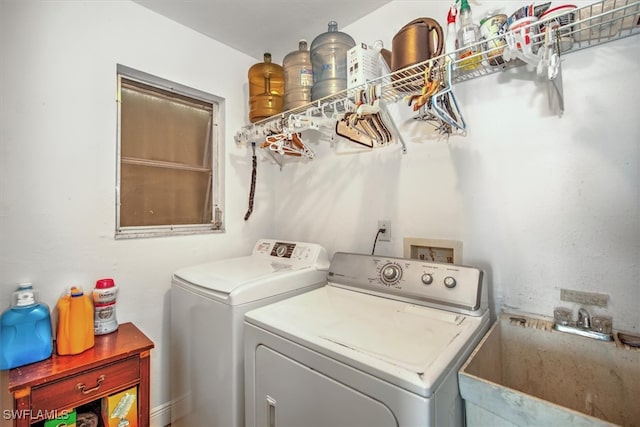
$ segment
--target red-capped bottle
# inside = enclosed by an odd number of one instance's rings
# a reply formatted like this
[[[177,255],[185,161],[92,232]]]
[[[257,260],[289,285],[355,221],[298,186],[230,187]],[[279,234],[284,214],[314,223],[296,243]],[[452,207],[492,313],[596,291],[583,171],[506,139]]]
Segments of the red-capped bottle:
[[[111,277],[97,280],[96,285],[93,291],[94,313],[94,335],[100,335],[107,334],[116,331],[118,327],[116,312],[116,301],[118,293],[118,289]]]

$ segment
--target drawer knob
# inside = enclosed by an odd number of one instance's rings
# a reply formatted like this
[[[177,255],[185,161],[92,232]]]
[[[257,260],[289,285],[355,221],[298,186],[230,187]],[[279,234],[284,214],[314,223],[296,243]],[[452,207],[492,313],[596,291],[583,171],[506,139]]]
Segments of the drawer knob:
[[[106,377],[105,375],[100,375],[97,380],[96,385],[92,388],[86,389],[86,385],[84,383],[80,383],[76,384],[76,389],[81,391],[84,395],[89,394],[96,391],[100,388]]]

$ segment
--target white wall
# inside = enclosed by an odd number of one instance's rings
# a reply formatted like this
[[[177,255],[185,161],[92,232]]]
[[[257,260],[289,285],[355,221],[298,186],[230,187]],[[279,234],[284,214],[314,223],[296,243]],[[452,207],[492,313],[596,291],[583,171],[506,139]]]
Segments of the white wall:
[[[397,145],[369,153],[349,154],[350,146],[341,142],[332,146],[325,134],[309,132],[304,137],[319,154],[311,163],[287,163],[281,172],[266,162],[260,162],[255,212],[247,224],[242,220],[247,204],[250,170],[249,152],[234,145],[232,136],[246,121],[246,69],[256,61],[129,2],[48,2],[0,0],[0,296],[0,307],[7,307],[16,283],[31,280],[52,308],[65,287],[78,284],[90,289],[98,277],[113,276],[121,289],[118,312],[120,322],[133,321],[157,343],[152,355],[152,409],[168,403],[168,293],[172,270],[206,260],[246,253],[259,236],[316,241],[335,251],[371,252],[378,219],[392,220],[392,242],[377,244],[376,253],[401,257],[403,236],[455,239],[464,241],[464,262],[484,268],[496,307],[509,306],[548,316],[559,302],[560,287],[609,293],[615,327],[637,332],[640,327],[638,308],[640,275],[640,160],[637,103],[640,44],[637,37],[571,54],[563,60],[566,113],[560,119],[547,111],[545,89],[520,73],[498,74],[458,85],[455,90],[469,126],[468,136],[441,140],[424,123],[414,123],[402,105],[393,106],[408,144],[408,154],[402,155]],[[114,241],[115,139],[116,135],[115,72],[118,63],[226,98],[226,234],[122,241]],[[361,42],[382,39],[387,47],[402,25],[419,16],[433,16],[443,23],[449,1],[395,1],[343,30]],[[486,10],[503,2],[482,2]],[[477,17],[483,9],[472,3]]]
[[[117,309],[119,322],[132,321],[156,343],[156,349],[152,353],[152,409],[169,401],[168,360],[169,294],[171,274],[177,268],[207,260],[248,253],[258,237],[270,237],[272,206],[268,183],[272,168],[260,168],[255,213],[248,224],[244,222],[250,178],[250,157],[246,149],[236,147],[232,136],[245,123],[247,98],[246,71],[255,60],[151,12],[132,2],[65,2],[1,0],[0,45],[2,50],[0,118],[0,306],[3,310],[9,306],[11,293],[19,282],[32,281],[52,310],[65,288],[78,284],[90,291],[99,277],[113,277],[121,290]],[[226,124],[223,137],[226,148],[226,234],[115,241],[116,102],[116,63],[121,64],[225,98]]]
[[[454,90],[468,125],[467,135],[441,139],[427,124],[413,121],[410,109],[399,103],[393,107],[408,146],[408,154],[402,155],[398,145],[362,154],[344,154],[352,144],[342,141],[331,146],[325,133],[307,132],[304,140],[319,153],[312,162],[285,165],[279,178],[276,219],[276,234],[285,238],[316,241],[335,251],[371,252],[379,218],[392,221],[392,242],[378,242],[375,253],[402,257],[404,236],[462,240],[464,263],[484,268],[494,310],[508,307],[549,316],[560,302],[560,288],[604,292],[611,297],[607,312],[614,316],[614,328],[639,331],[640,269],[640,126],[637,105],[640,46],[638,36],[567,55],[562,61],[566,110],[561,119],[548,109],[546,88],[522,68],[508,73],[500,73],[456,85]],[[430,16],[445,24],[449,1],[395,1],[342,30],[359,42],[381,41],[390,48],[393,35],[404,25],[419,16]],[[505,4],[493,1],[471,6],[477,21],[484,12]],[[508,13],[519,6],[514,1],[502,9]]]

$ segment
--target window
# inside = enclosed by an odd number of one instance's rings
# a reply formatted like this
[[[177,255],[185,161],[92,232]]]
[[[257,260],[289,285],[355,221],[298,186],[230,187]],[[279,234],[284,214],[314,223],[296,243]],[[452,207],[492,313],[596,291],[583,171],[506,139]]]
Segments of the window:
[[[222,190],[223,186],[221,169],[223,162],[220,137],[222,130],[220,124],[222,100],[218,97],[118,65],[118,146],[116,230],[116,238],[145,237],[223,231],[222,216]]]

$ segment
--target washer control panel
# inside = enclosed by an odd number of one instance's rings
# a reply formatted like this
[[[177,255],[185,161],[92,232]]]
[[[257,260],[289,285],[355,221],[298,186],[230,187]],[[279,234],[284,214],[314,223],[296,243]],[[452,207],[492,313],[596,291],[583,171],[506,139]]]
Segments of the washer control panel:
[[[324,270],[328,268],[329,262],[326,250],[318,244],[302,242],[292,242],[268,239],[261,239],[255,245],[253,251],[253,255],[258,255],[273,258],[279,258],[285,260],[289,260],[296,263],[296,265],[302,264],[307,265],[313,265],[320,269]]]
[[[295,248],[296,248],[296,244],[292,243],[282,242],[276,242],[273,246],[272,250],[270,255],[282,258],[291,258]]]
[[[383,257],[338,252],[334,255],[329,271],[328,279],[330,284],[376,294],[383,294],[388,297],[410,301],[420,304],[442,306],[461,309],[465,312],[479,310],[487,303],[483,299],[483,273],[479,268],[449,264],[427,262],[419,260]]]

